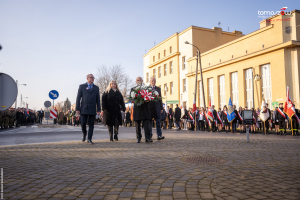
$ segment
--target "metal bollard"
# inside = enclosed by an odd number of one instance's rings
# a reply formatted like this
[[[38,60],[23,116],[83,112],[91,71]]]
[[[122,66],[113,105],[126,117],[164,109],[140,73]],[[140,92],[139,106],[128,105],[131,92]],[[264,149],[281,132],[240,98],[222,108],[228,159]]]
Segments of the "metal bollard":
[[[246,127],[246,142],[249,143],[249,127]]]

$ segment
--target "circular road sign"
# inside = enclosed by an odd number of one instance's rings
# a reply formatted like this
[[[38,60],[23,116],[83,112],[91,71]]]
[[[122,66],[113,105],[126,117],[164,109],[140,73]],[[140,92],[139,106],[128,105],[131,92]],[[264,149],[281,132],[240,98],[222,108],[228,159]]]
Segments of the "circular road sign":
[[[59,94],[56,90],[51,90],[49,93],[49,97],[54,100],[58,98]]]
[[[45,101],[44,104],[45,107],[47,108],[51,107],[51,102],[49,101]]]
[[[15,101],[17,97],[18,91],[17,85],[14,79],[8,75],[4,73],[0,73],[0,111],[3,111],[11,107]]]

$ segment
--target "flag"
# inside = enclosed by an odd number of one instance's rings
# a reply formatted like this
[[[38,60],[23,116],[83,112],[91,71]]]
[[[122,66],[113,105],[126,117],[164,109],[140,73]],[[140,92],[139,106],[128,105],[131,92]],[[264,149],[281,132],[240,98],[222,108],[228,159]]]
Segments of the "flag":
[[[207,116],[209,120],[213,121],[214,119],[211,107],[211,99],[209,102],[208,112],[207,110]]]
[[[227,116],[228,122],[232,122],[235,118],[236,117],[232,103],[231,98],[230,96],[228,106],[228,112]]]
[[[260,119],[264,122],[270,117],[269,114],[269,113],[266,107],[265,99],[263,98],[262,102],[261,109],[259,116]]]
[[[284,111],[283,109],[284,113],[286,113],[287,114],[289,118],[293,118],[292,117],[295,113],[295,109],[293,105],[291,98],[290,100],[289,91],[289,87],[287,87],[287,94],[286,101],[284,105]]]
[[[192,113],[194,113],[197,109],[196,104],[196,100],[194,98],[193,108]]]

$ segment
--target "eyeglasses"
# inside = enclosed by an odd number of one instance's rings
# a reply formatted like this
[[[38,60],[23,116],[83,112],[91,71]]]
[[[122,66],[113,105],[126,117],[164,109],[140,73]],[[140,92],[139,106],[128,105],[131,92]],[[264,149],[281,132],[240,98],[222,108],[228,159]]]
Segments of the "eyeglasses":
[[[93,77],[88,77],[93,79],[95,78]]]

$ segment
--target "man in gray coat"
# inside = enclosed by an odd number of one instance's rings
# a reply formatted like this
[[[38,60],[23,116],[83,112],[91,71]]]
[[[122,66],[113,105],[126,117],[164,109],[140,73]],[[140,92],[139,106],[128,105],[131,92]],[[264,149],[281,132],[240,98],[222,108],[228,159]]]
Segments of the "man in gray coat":
[[[81,116],[81,124],[83,135],[82,141],[83,143],[86,139],[87,132],[86,127],[87,120],[89,125],[88,136],[88,143],[93,144],[92,139],[93,134],[94,124],[96,114],[96,112],[99,116],[101,111],[100,102],[99,87],[93,84],[94,80],[94,76],[92,74],[88,74],[90,75],[87,75],[87,83],[80,85],[78,91],[76,102],[76,113]]]

